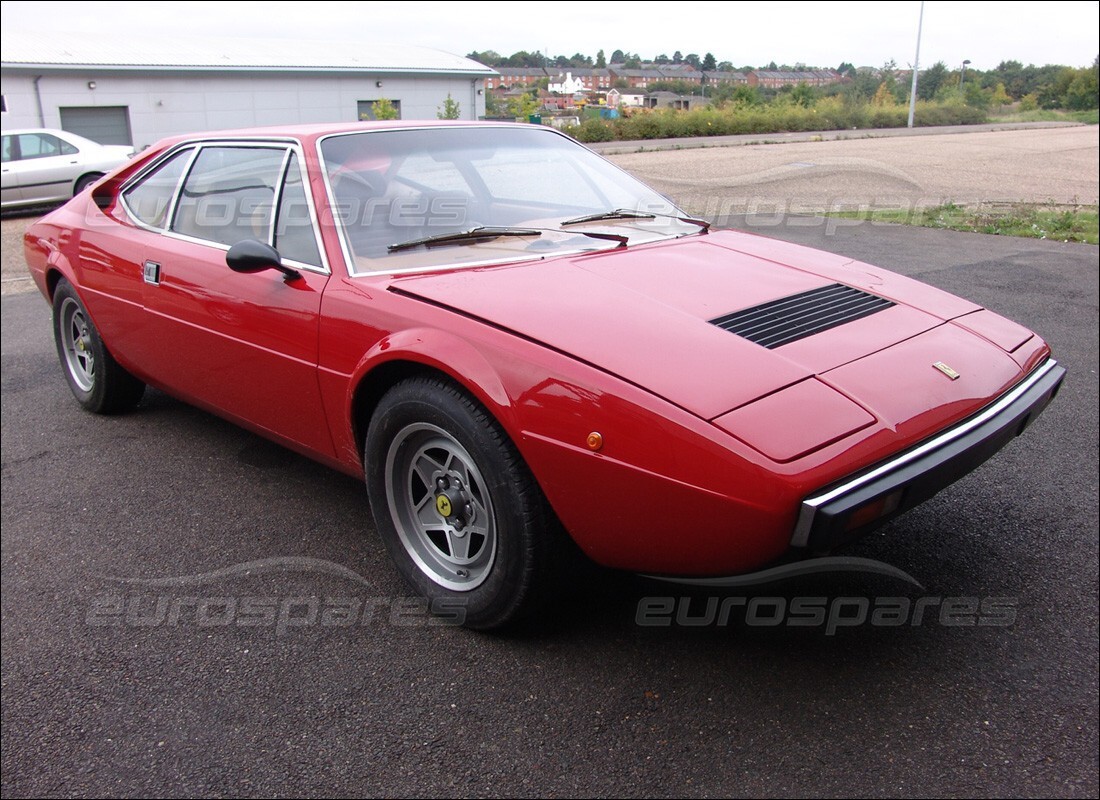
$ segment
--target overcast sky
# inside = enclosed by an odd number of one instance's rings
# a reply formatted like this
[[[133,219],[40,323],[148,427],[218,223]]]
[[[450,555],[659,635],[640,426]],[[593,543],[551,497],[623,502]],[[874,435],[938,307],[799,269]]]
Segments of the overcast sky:
[[[491,49],[506,55],[521,50],[547,52],[551,55],[623,50],[649,58],[660,54],[713,52],[719,61],[728,60],[738,66],[801,62],[811,66],[835,67],[843,61],[876,67],[893,58],[901,68],[913,62],[920,3],[910,0],[807,2],[547,2],[543,0],[513,0],[509,2],[106,2],[35,2],[2,2],[2,21],[7,35],[23,30],[77,33],[109,43],[132,35],[186,38],[205,35],[324,39],[417,44],[458,54]],[[1090,65],[1100,49],[1100,2],[958,2],[927,0],[920,56],[922,67],[941,60],[953,68],[968,58],[976,69],[991,69],[1005,59],[1037,64]]]

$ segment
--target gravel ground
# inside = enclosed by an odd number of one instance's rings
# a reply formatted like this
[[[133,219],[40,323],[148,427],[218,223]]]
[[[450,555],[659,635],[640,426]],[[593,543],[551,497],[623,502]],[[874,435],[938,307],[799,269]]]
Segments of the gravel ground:
[[[1066,128],[931,135],[909,137],[790,143],[782,146],[761,144],[715,149],[668,150],[608,156],[612,161],[675,199],[689,212],[719,217],[746,213],[807,212],[855,208],[911,208],[933,206],[949,201],[964,204],[983,202],[1006,203],[1017,202],[1097,205],[1100,194],[1100,144],[1096,125]]]

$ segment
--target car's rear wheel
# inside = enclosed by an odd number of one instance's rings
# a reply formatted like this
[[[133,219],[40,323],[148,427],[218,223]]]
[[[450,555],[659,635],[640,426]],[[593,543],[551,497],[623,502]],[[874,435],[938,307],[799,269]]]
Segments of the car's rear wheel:
[[[370,422],[365,447],[366,480],[376,524],[390,554],[406,581],[438,610],[453,618],[461,616],[466,626],[485,630],[504,627],[531,614],[548,596],[565,536],[525,463],[500,426],[483,407],[450,382],[440,378],[426,377],[405,380],[387,391]]]
[[[87,188],[103,177],[103,173],[93,173],[80,177],[74,186],[74,197],[82,192]]]
[[[69,282],[62,279],[55,288],[53,304],[53,325],[58,355],[72,393],[84,408],[94,413],[107,414],[128,410],[139,402],[145,390],[145,385],[120,366],[109,352],[85,307]]]

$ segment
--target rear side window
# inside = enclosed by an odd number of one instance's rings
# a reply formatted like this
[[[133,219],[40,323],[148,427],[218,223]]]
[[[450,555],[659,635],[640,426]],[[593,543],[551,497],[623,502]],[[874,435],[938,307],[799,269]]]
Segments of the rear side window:
[[[190,148],[176,153],[123,193],[123,202],[131,214],[145,224],[154,227],[163,228],[167,220],[167,215],[184,170],[194,150]]]
[[[56,136],[48,134],[18,134],[19,156],[21,160],[40,158],[68,154],[72,154],[78,152],[75,148],[63,142]]]
[[[285,148],[212,146],[202,148],[184,182],[171,227],[172,231],[185,235],[230,246],[244,239],[269,241],[274,210],[275,190],[281,177],[287,152]]]

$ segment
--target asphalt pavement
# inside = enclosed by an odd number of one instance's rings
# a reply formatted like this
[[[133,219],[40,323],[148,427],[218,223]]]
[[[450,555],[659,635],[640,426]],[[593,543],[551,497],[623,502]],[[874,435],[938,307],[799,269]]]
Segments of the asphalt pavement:
[[[842,554],[891,564],[921,584],[860,572],[812,576],[710,595],[597,570],[578,577],[539,623],[513,636],[489,636],[431,621],[386,560],[360,484],[159,393],[151,393],[135,413],[106,419],[83,413],[69,395],[54,352],[46,303],[34,293],[2,297],[2,718],[0,780],[3,796],[699,796],[1098,796],[1098,379],[1098,249],[1089,246],[793,217],[731,219],[736,226],[829,249],[922,279],[981,303],[1042,333],[1070,373],[1060,394],[1033,427],[978,471]],[[792,624],[793,615],[771,613],[798,600],[826,609],[833,624]],[[889,622],[898,597],[927,613]],[[727,621],[708,613],[712,596],[738,610]]]

